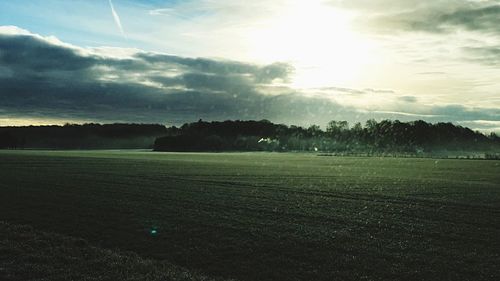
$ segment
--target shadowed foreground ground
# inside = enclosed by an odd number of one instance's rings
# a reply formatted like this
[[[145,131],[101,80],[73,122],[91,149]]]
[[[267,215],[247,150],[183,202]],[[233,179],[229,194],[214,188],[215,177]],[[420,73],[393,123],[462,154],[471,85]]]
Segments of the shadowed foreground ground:
[[[106,280],[113,281],[117,280],[166,281],[205,281],[216,280],[205,277],[200,274],[194,274],[186,270],[168,263],[144,259],[133,253],[129,252],[125,253],[102,249],[89,245],[86,240],[63,236],[58,234],[36,231],[31,226],[16,225],[0,222],[0,280],[17,280],[21,281],[38,280],[56,281],[79,280]]]
[[[39,231],[83,239],[93,246],[90,251],[104,251],[114,258],[110,273],[123,280],[121,268],[131,268],[130,275],[132,279],[146,271],[162,273],[161,269],[174,264],[205,275],[244,280],[498,280],[500,273],[500,161],[325,157],[308,154],[247,153],[194,154],[117,151],[86,152],[0,151],[0,220],[12,225],[28,225]],[[3,275],[30,268],[36,273],[43,262],[19,255],[27,249],[6,243],[8,251],[17,251],[19,261],[15,267],[9,266],[7,255],[2,255]],[[96,261],[60,271],[61,280],[68,274],[75,274],[74,280],[84,280],[80,268],[94,268]],[[79,260],[83,254],[73,256],[59,255],[54,261]],[[18,239],[15,231],[7,234],[10,240],[23,239],[23,231]],[[156,236],[149,234],[152,228],[159,230]],[[71,252],[79,247],[68,243]],[[132,259],[134,266],[126,265]]]
[[[136,254],[130,252],[124,253],[102,249],[89,245],[86,240],[63,236],[58,234],[35,231],[31,226],[16,225],[0,222],[0,280],[17,280],[21,281],[36,280],[64,281],[71,280],[107,280],[112,281],[116,280],[169,281],[216,281],[199,274],[194,274],[182,268],[166,263],[141,258]]]

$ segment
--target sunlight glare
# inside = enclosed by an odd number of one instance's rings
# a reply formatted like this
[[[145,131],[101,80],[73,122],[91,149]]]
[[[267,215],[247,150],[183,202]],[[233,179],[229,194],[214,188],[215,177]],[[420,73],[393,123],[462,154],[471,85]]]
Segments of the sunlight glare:
[[[260,61],[265,62],[283,61],[291,63],[295,66],[296,72],[293,78],[292,85],[299,88],[320,87],[340,83],[348,83],[356,79],[364,64],[368,62],[370,45],[368,41],[363,39],[349,28],[352,15],[326,5],[320,0],[310,1],[296,0],[289,3],[278,15],[262,23],[250,33],[251,56]]]

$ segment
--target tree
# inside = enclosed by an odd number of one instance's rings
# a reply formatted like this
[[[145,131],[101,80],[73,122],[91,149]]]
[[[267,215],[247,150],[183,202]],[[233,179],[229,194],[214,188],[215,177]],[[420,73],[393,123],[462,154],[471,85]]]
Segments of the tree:
[[[349,128],[348,122],[346,121],[335,121],[333,120],[329,122],[326,129],[327,134],[334,136],[338,135],[348,130]]]
[[[307,130],[308,135],[313,137],[317,137],[321,135],[323,132],[318,125],[311,125]]]

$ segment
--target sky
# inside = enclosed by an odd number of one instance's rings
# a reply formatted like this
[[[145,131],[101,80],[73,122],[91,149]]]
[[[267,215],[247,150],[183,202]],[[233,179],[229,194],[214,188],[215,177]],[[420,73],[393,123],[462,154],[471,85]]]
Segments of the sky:
[[[152,122],[173,125],[199,120],[262,119],[289,124],[325,126],[329,120],[346,120],[350,122],[364,122],[368,119],[396,119],[405,121],[421,119],[432,122],[452,122],[478,130],[500,132],[500,1],[480,0],[272,0],[239,1],[235,0],[156,0],[150,1],[128,0],[18,0],[0,2],[0,125],[61,124],[68,122]]]

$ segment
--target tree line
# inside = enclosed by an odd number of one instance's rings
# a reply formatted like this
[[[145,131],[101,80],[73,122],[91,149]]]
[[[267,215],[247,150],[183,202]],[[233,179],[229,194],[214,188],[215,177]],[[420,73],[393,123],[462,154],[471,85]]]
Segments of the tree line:
[[[311,151],[334,152],[391,152],[414,153],[440,151],[497,151],[500,147],[500,138],[494,133],[488,135],[450,123],[430,123],[420,120],[409,122],[386,120],[379,121],[369,120],[364,124],[358,123],[350,124],[346,121],[330,121],[324,130],[316,125],[305,127],[273,123],[267,120],[253,121],[218,121],[208,122],[201,120],[197,122],[187,123],[179,127],[168,127],[158,124],[97,124],[93,123],[80,125],[76,124],[67,124],[63,126],[42,126],[0,127],[0,148],[18,149],[23,148],[80,149],[105,148],[153,148],[158,151]]]
[[[167,135],[156,139],[154,149],[158,151],[318,151],[341,152],[405,152],[409,153],[430,152],[440,150],[454,151],[459,150],[475,151],[499,149],[500,145],[500,138],[494,133],[489,135],[450,123],[439,123],[433,124],[420,120],[409,122],[386,120],[378,121],[371,119],[364,124],[358,123],[351,125],[346,121],[330,121],[324,131],[317,124],[306,128],[292,125],[274,124],[266,120],[256,121],[240,121],[206,122],[202,120],[192,123],[187,123],[178,128],[174,127],[167,128]]]
[[[76,124],[66,124],[62,126],[55,125],[43,126],[0,127],[0,148],[20,149],[25,148],[80,149],[103,148],[152,148],[153,143],[156,138],[167,134],[167,130],[165,126],[157,124],[125,124],[121,123],[109,124],[103,124],[89,123],[80,125]]]

